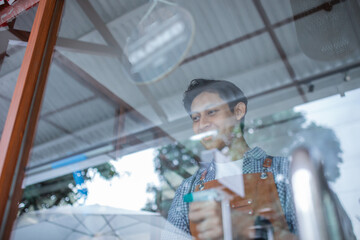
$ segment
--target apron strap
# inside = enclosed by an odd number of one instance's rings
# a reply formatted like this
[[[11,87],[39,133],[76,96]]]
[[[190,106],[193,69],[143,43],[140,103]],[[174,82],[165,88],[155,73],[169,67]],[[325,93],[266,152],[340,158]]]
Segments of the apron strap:
[[[207,169],[205,169],[205,170],[202,174],[200,178],[199,191],[200,189],[200,191],[204,189],[204,181],[207,173]]]
[[[272,164],[273,157],[268,155],[264,161],[263,166],[262,172],[261,175],[261,179],[266,179],[268,177],[267,173],[269,170]]]
[[[267,173],[269,170],[272,164],[273,157],[269,155],[268,154],[264,161],[263,166],[261,177],[261,179],[266,179],[268,177]],[[202,190],[204,187],[204,182],[207,172],[207,170],[205,170],[202,174],[200,178],[199,190]]]

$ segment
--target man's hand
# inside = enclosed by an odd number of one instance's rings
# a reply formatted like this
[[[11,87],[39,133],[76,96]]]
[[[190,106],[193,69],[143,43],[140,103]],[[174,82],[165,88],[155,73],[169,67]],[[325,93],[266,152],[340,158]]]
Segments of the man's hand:
[[[223,235],[222,216],[221,206],[220,202],[212,201],[207,201],[205,202],[194,202],[190,203],[189,210],[189,219],[196,224],[196,229],[198,233],[198,238],[203,239],[210,240],[208,239],[216,240],[223,239]],[[233,237],[235,239],[239,238],[242,239],[255,239],[255,231],[258,226],[254,226],[256,216],[250,215],[248,210],[233,209],[231,212],[232,225]],[[286,229],[281,228],[275,225],[273,228],[275,236],[277,236],[277,239],[288,240],[297,239],[296,235],[291,233]]]
[[[198,237],[200,239],[223,239],[222,217],[221,206],[219,202],[213,201],[206,202],[196,202],[190,203],[189,212],[189,218],[192,222],[196,223],[196,227],[199,234]],[[254,226],[255,216],[250,215],[246,212],[236,210],[232,212],[232,224],[233,236],[242,237],[246,239],[251,239],[255,236]]]
[[[222,219],[221,206],[219,202],[213,201],[207,201],[205,202],[194,202],[190,203],[189,210],[189,217],[190,221],[196,223],[196,227],[199,234],[199,239],[223,239]]]

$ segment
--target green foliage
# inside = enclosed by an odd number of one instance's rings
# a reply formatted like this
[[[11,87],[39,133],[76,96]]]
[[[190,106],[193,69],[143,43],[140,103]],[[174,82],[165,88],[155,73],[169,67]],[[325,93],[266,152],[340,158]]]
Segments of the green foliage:
[[[184,178],[190,177],[192,175],[186,170],[189,168],[197,165],[199,160],[198,156],[196,154],[199,150],[195,147],[198,147],[189,141],[187,142],[188,148],[184,145],[177,142],[172,144],[167,145],[157,149],[156,157],[154,158],[155,164],[155,171],[162,175],[167,171],[171,171],[175,172],[179,175]],[[189,146],[193,148],[189,150]]]
[[[100,176],[106,180],[110,180],[115,176],[119,176],[119,175],[118,171],[117,173],[115,167],[110,163],[104,163],[91,168],[97,169],[98,173],[99,171]]]
[[[173,179],[169,179],[166,177],[166,173],[169,172],[175,173],[183,179],[190,177],[194,173],[194,169],[198,168],[199,161],[199,157],[196,155],[200,153],[202,148],[199,142],[190,141],[186,141],[183,143],[179,143],[177,142],[163,146],[157,149],[155,159],[154,157],[155,165],[155,171],[160,175],[160,180],[174,192],[178,186],[174,183]],[[153,193],[155,197],[155,201],[151,201],[149,200],[143,210],[159,212],[164,216],[166,216],[171,204],[172,199],[166,198],[163,193],[164,189],[163,188],[150,185],[152,186],[148,186],[147,192]]]
[[[324,167],[324,174],[328,181],[335,181],[340,175],[338,164],[342,163],[342,159],[341,156],[342,152],[339,141],[332,129],[323,126],[319,126],[314,123],[307,122],[302,113],[295,112],[292,110],[288,110],[265,117],[261,119],[257,119],[248,124],[247,127],[245,137],[250,147],[258,146],[264,149],[268,154],[276,156],[289,156],[294,148],[300,145],[307,145],[318,149],[322,155]]]
[[[72,205],[84,196],[74,193],[75,182],[72,174],[68,174],[57,178],[52,179],[39,183],[28,186],[24,189],[22,199],[19,205],[19,209],[18,214],[20,215],[26,212],[57,206]],[[114,167],[111,163],[104,163],[91,168],[98,172],[103,179],[109,180],[116,176],[120,175],[116,171]],[[90,180],[92,177],[87,173],[90,168],[82,171],[85,181]]]

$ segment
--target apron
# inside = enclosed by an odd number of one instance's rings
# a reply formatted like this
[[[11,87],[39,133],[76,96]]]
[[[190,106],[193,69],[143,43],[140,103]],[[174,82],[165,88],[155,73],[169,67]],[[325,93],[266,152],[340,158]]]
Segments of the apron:
[[[207,171],[204,171],[200,179],[200,184],[196,186],[195,191],[199,191],[214,188],[220,188],[224,191],[233,196],[233,198],[230,202],[231,211],[241,211],[246,214],[264,217],[269,220],[274,230],[274,239],[280,239],[278,235],[279,233],[278,229],[289,229],[282,209],[274,179],[273,174],[268,171],[272,163],[272,157],[267,157],[263,164],[263,170],[261,173],[243,174],[245,191],[245,197],[241,197],[237,195],[229,189],[222,185],[218,180],[214,180],[207,182],[203,182],[205,178]],[[191,235],[197,239],[198,232],[196,230],[196,223],[190,221],[190,229]]]

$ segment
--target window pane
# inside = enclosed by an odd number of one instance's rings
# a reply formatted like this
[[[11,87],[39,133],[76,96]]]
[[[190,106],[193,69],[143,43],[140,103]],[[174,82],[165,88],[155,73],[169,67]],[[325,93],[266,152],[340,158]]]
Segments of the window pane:
[[[358,33],[356,27],[358,3],[352,0],[331,5],[302,5],[294,1],[271,4],[267,1],[154,1],[85,1],[67,1],[57,44],[50,69],[35,140],[23,185],[25,189],[19,208],[19,216],[13,234],[15,239],[24,239],[30,234],[35,237],[79,239],[85,238],[158,239],[188,239],[199,234],[209,234],[217,238],[273,235],[276,240],[299,235],[306,239],[325,236],[359,237],[360,187],[354,179],[359,166],[355,159],[358,154],[356,140],[360,132],[358,115],[360,59],[359,46],[355,40]],[[197,229],[198,224],[206,224],[209,218],[218,223]],[[326,232],[312,230],[321,228],[322,223]],[[37,229],[47,229],[41,235]],[[343,22],[340,28],[336,19]]]

